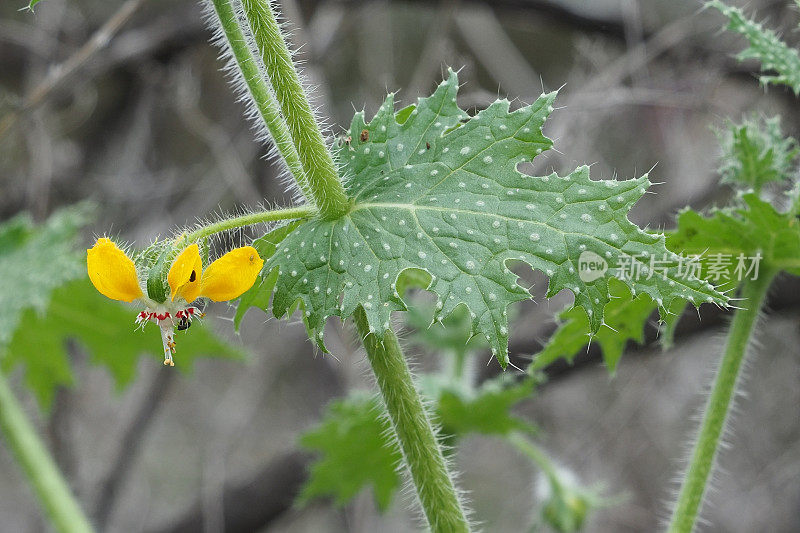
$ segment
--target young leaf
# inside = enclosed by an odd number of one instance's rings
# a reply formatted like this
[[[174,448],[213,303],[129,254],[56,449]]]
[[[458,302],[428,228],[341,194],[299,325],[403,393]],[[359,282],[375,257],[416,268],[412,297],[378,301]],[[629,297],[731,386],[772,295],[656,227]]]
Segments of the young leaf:
[[[720,279],[737,281],[746,276],[751,266],[762,268],[766,265],[773,269],[784,270],[795,275],[800,275],[800,221],[791,213],[779,213],[771,204],[760,199],[755,193],[742,195],[743,207],[737,208],[715,209],[707,218],[691,210],[683,211],[678,218],[678,229],[667,238],[668,248],[687,254],[704,254],[704,277],[708,278],[708,270],[712,264],[721,272]],[[747,260],[758,257],[758,266]],[[728,259],[722,263],[717,263],[718,259]]]
[[[89,207],[85,204],[61,210],[54,214],[38,228],[27,215],[20,215],[0,225],[0,349],[10,341],[23,311],[29,308],[41,313],[46,309],[53,289],[68,281],[85,276],[84,255],[76,250],[75,243],[78,230],[90,220]]]
[[[762,121],[749,119],[740,124],[730,124],[724,131],[719,133],[722,153],[719,171],[722,182],[751,188],[758,193],[766,183],[782,181],[791,175],[794,160],[800,152],[795,138],[783,136],[780,125],[780,117],[776,116]]]
[[[300,501],[305,502],[318,497],[333,496],[337,505],[344,505],[368,485],[372,485],[376,501],[380,510],[388,510],[393,494],[400,486],[400,477],[396,466],[402,462],[402,456],[396,445],[389,437],[391,430],[388,420],[383,414],[383,407],[375,397],[361,392],[331,403],[322,422],[315,428],[303,435],[300,442],[304,447],[320,452],[321,456],[310,469],[310,476],[300,496]]]
[[[0,349],[0,362],[4,371],[9,371],[19,364],[25,368],[25,383],[34,393],[43,409],[49,408],[57,385],[71,386],[74,379],[66,347],[67,339],[75,339],[90,352],[92,362],[108,369],[119,389],[133,381],[140,355],[149,353],[161,360],[161,355],[156,326],[145,332],[137,331],[132,324],[130,308],[99,295],[86,278],[70,282],[53,291],[51,300],[44,314],[28,308],[4,354]],[[188,369],[194,359],[204,355],[228,358],[242,358],[242,352],[217,338],[206,325],[196,321],[186,334],[178,333],[180,337],[182,369]]]
[[[667,307],[675,297],[721,303],[726,299],[703,281],[678,278],[675,266],[678,259],[665,250],[663,238],[646,233],[630,222],[626,214],[650,184],[646,176],[625,182],[590,180],[588,167],[581,167],[566,176],[529,177],[515,168],[553,145],[540,129],[552,109],[555,93],[543,94],[533,104],[509,113],[509,101],[497,101],[471,119],[456,106],[457,76],[453,71],[430,98],[420,99],[401,124],[396,118],[391,94],[369,124],[361,112],[354,117],[349,134],[351,141],[339,147],[337,156],[342,165],[353,204],[349,213],[338,220],[311,220],[284,239],[279,251],[266,262],[263,275],[279,270],[272,310],[280,318],[298,304],[303,310],[306,328],[324,350],[321,333],[327,316],[349,317],[359,305],[364,307],[370,329],[380,336],[388,327],[391,312],[407,308],[395,285],[404,269],[422,269],[432,277],[429,289],[439,297],[436,318],[446,316],[462,303],[470,309],[473,331],[485,336],[502,367],[507,364],[508,323],[506,306],[530,296],[507,266],[508,261],[522,261],[545,272],[550,278],[548,297],[565,288],[575,293],[575,303],[586,311],[594,331],[601,326],[603,308],[608,301],[607,276],[585,282],[578,274],[578,258],[586,251],[610,260],[624,256],[663,256],[668,264],[666,275],[627,281],[633,288]]]
[[[774,70],[775,74],[762,75],[760,79],[762,84],[785,85],[791,88],[796,95],[800,95],[800,56],[797,51],[787,46],[777,35],[773,30],[765,28],[761,25],[747,18],[741,9],[727,5],[720,0],[711,0],[706,5],[717,9],[729,19],[728,29],[743,35],[749,41],[749,47],[738,54],[738,60],[757,59],[762,63],[762,72]]]

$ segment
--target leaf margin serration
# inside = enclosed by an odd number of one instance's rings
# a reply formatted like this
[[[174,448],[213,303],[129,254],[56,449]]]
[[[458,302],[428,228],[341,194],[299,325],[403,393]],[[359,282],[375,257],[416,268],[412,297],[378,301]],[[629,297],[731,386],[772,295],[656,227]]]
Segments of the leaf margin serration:
[[[528,176],[517,169],[519,163],[530,160],[553,145],[540,129],[552,110],[556,92],[543,94],[532,104],[511,112],[508,100],[498,100],[471,118],[458,108],[456,101],[458,82],[456,73],[451,70],[449,78],[440,83],[433,95],[401,110],[408,117],[400,123],[394,108],[394,95],[390,94],[372,119],[366,123],[363,112],[356,113],[347,136],[335,150],[349,192],[354,201],[352,210],[339,220],[327,221],[316,219],[306,222],[283,242],[279,251],[265,263],[262,275],[267,276],[278,268],[278,278],[272,305],[275,316],[280,317],[299,308],[310,336],[325,350],[323,328],[328,316],[349,317],[359,305],[364,307],[371,332],[381,335],[388,328],[391,312],[406,310],[405,303],[396,290],[397,279],[408,269],[417,268],[431,275],[429,289],[438,296],[436,319],[441,319],[460,305],[467,305],[473,319],[473,332],[485,334],[501,366],[507,365],[508,324],[505,306],[530,297],[530,293],[517,283],[518,277],[507,268],[508,261],[521,261],[546,273],[550,278],[548,297],[563,289],[572,290],[577,305],[584,309],[595,331],[603,324],[602,311],[609,298],[607,280],[590,286],[576,282],[575,262],[567,249],[584,250],[591,239],[606,245],[605,256],[611,257],[609,249],[632,254],[663,252],[674,263],[678,258],[666,250],[663,235],[653,235],[642,230],[628,220],[627,213],[651,185],[647,175],[628,181],[591,181],[588,166],[579,167],[568,175]],[[506,160],[512,167],[503,178],[522,181],[530,187],[498,187],[509,196],[524,193],[556,193],[551,207],[554,215],[567,206],[597,201],[597,213],[579,215],[578,225],[605,218],[608,213],[623,209],[623,216],[616,220],[613,216],[602,224],[616,223],[624,239],[609,229],[612,238],[625,241],[617,248],[591,235],[565,231],[538,220],[517,219],[449,208],[438,209],[454,218],[456,212],[477,216],[493,216],[491,223],[494,229],[503,217],[509,225],[515,221],[521,230],[531,223],[561,234],[564,250],[546,249],[549,254],[565,258],[558,267],[547,268],[547,261],[531,253],[512,254],[508,245],[489,259],[501,282],[491,280],[497,291],[479,289],[486,309],[462,296],[455,297],[436,269],[409,258],[399,267],[382,269],[380,256],[369,245],[368,231],[382,232],[380,219],[389,220],[381,209],[407,210],[414,213],[416,235],[419,240],[426,238],[434,244],[437,226],[424,226],[416,212],[437,209],[416,204],[424,200],[437,201],[424,186],[422,195],[407,203],[374,202],[393,194],[403,200],[403,191],[441,172],[450,171],[435,187],[460,171],[478,155],[454,168],[448,163],[460,161],[455,151],[466,157],[472,145],[456,143],[487,123],[492,136],[521,118],[526,119],[513,135],[495,137],[490,147],[507,140],[509,154],[515,148],[520,152]],[[691,280],[684,285],[682,296],[675,290],[628,284],[635,296],[638,288],[651,297],[664,313],[674,298],[682,297],[698,305],[702,300],[724,305],[728,299],[700,280]],[[412,149],[402,143],[404,131],[414,126],[415,116],[423,117],[430,112],[432,102],[440,104],[439,109]],[[341,252],[348,244],[353,251],[362,244],[373,252],[377,264],[358,262],[362,272],[348,272],[350,265]],[[328,266],[324,282],[310,282],[306,273]],[[290,266],[293,254],[305,254],[304,273]],[[458,184],[465,190],[449,199],[456,203],[472,194],[465,180]],[[483,207],[492,198],[497,206],[511,201],[501,195],[475,201]],[[374,277],[374,292],[362,291],[362,282],[380,274],[385,283]],[[490,179],[475,172],[471,184],[487,190],[493,187],[477,178]],[[396,243],[384,232],[377,240],[389,251]],[[435,247],[416,249],[420,260],[425,260]],[[342,242],[351,228],[360,235],[351,242]],[[604,187],[613,193],[584,201]],[[539,233],[522,232],[533,242],[541,240]],[[458,267],[456,260],[441,249],[443,265],[448,258]],[[395,218],[393,222],[412,228],[406,218]],[[317,229],[323,234],[323,240],[312,240]],[[524,206],[535,211],[534,199]],[[482,159],[491,164],[493,152]],[[302,250],[308,244],[319,251]],[[403,236],[413,240],[413,230]],[[526,139],[516,138],[524,130]],[[464,241],[453,241],[455,248]],[[492,320],[483,319],[487,311]]]

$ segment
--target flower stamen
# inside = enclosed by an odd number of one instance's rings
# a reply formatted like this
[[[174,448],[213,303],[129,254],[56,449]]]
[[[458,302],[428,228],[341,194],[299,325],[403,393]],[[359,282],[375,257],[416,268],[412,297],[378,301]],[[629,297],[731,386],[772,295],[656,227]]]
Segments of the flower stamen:
[[[169,324],[165,321],[160,324],[161,335],[164,348],[164,366],[174,366],[174,362],[172,357],[175,352],[174,327],[171,320]]]

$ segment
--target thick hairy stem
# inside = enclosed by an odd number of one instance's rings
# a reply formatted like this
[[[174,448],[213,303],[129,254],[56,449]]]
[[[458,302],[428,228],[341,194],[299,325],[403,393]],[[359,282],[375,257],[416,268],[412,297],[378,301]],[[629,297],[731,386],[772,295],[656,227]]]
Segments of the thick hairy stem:
[[[74,497],[50,454],[36,433],[3,376],[0,372],[0,427],[10,450],[14,453],[18,462],[35,490],[41,504],[48,514],[54,527],[64,533],[85,533],[93,531],[92,527]]]
[[[410,371],[396,336],[390,329],[382,339],[371,333],[363,309],[359,307],[354,316],[358,332],[364,340],[365,348],[400,446],[430,528],[435,533],[460,533],[469,531],[469,525],[426,410],[414,385]]]
[[[314,215],[318,211],[312,206],[301,206],[297,207],[263,211],[239,216],[221,220],[201,227],[176,240],[181,241],[187,245],[220,232],[228,231],[251,225],[273,221],[282,220],[306,218]]]
[[[223,33],[252,98],[273,140],[276,147],[307,200],[313,203],[313,198],[304,169],[288,128],[268,83],[264,78],[259,67],[260,62],[253,55],[238,20],[231,0],[212,0],[213,6],[219,20]]]
[[[731,405],[733,401],[741,369],[750,339],[754,331],[760,309],[769,287],[774,278],[775,272],[762,271],[758,279],[744,281],[741,293],[744,308],[737,310],[732,321],[724,354],[711,391],[700,428],[698,438],[693,450],[690,465],[686,472],[668,531],[672,533],[690,533],[693,529],[704,499],[708,481],[715,463],[717,452]]]
[[[315,117],[272,8],[268,0],[241,0],[244,12],[278,101],[305,170],[314,201],[319,208],[322,217],[332,219],[340,217],[349,210],[349,202],[338,175],[336,166]]]

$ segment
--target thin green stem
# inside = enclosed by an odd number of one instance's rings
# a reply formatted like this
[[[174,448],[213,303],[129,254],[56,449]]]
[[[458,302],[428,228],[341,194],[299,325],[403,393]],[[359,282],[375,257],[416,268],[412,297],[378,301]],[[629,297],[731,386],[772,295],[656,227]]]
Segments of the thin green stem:
[[[363,309],[359,307],[354,316],[358,332],[363,339],[366,351],[400,446],[428,523],[433,533],[461,533],[470,531],[469,525],[429,418],[416,388],[396,335],[390,330],[386,332],[382,339],[371,333]]]
[[[294,65],[291,54],[284,39],[276,17],[268,0],[241,0],[244,12],[278,101],[306,174],[314,201],[319,208],[322,218],[335,219],[346,213],[349,208],[348,198],[339,179],[337,169],[313,112],[305,91]]]
[[[212,0],[223,33],[254,102],[279,152],[307,200],[313,203],[313,198],[304,169],[288,128],[268,83],[262,75],[257,58],[253,55],[230,0]]]
[[[734,396],[742,365],[750,339],[755,328],[759,311],[776,272],[762,271],[757,280],[745,280],[742,287],[741,296],[745,307],[736,311],[730,329],[724,354],[709,397],[689,467],[684,476],[683,483],[672,516],[668,532],[673,533],[690,533],[693,529],[703,502],[709,477],[714,466],[720,441]]]
[[[305,205],[297,207],[264,211],[247,214],[218,221],[201,227],[185,235],[182,239],[183,243],[187,245],[220,232],[228,231],[251,225],[281,220],[307,218],[316,214],[317,210],[312,206]]]
[[[4,376],[0,372],[0,428],[10,449],[15,455],[25,474],[35,490],[41,504],[49,515],[53,526],[63,533],[88,533],[94,530],[76,500],[47,449],[39,438],[7,383]]]
[[[522,433],[517,431],[509,434],[508,437],[509,442],[514,445],[517,449],[531,459],[542,471],[546,476],[552,480],[558,481],[558,477],[552,462],[547,455],[526,436]]]

